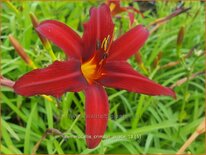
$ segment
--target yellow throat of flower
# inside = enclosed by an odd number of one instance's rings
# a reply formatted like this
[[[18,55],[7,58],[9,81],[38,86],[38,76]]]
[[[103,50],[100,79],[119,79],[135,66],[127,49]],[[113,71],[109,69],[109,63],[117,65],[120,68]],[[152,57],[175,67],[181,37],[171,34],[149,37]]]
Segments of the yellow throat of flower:
[[[81,70],[88,83],[90,83],[90,85],[93,81],[93,80],[98,78],[97,69],[98,71],[97,67],[98,68],[96,63],[95,62],[95,57],[93,57],[93,58],[86,62],[81,65]]]

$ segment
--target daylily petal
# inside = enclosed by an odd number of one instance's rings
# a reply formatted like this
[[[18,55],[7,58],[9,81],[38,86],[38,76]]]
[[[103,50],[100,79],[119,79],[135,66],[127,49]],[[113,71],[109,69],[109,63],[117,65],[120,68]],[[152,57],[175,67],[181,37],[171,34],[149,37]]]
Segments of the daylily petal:
[[[129,20],[130,20],[130,24],[131,26],[134,22],[135,17],[134,12],[128,12]]]
[[[86,85],[86,81],[82,75],[80,68],[80,62],[76,60],[70,60],[68,61],[63,62],[57,61],[55,62],[51,65],[46,68],[42,69],[37,69],[30,72],[24,75],[15,83],[14,88],[15,92],[23,96],[28,96],[44,94],[59,97],[64,93],[68,91],[76,92],[82,90]]]
[[[45,37],[50,40],[64,51],[67,56],[72,57],[77,59],[81,59],[82,47],[82,41],[79,35],[69,27],[63,23],[53,20],[47,20],[40,23],[40,24],[36,29],[39,33]]]
[[[138,25],[113,42],[111,46],[108,58],[108,61],[113,60],[125,60],[127,59],[139,50],[143,45],[147,39],[149,35],[149,33],[147,29],[141,25]]]
[[[110,8],[112,15],[112,16],[116,16],[115,15],[125,11],[126,11],[128,10],[124,7],[121,7],[120,4],[120,0],[107,0],[107,3]]]
[[[117,88],[121,89],[125,89],[129,91],[150,95],[163,95],[175,97],[175,93],[169,88],[162,86],[161,85],[154,82],[145,77],[134,70],[132,68],[127,62],[123,61],[119,61],[115,62],[112,62],[108,63],[104,66],[104,70],[103,75],[99,81],[102,85],[109,87]]]
[[[86,141],[89,148],[93,148],[97,146],[99,144],[106,129],[108,119],[109,107],[108,102],[108,98],[106,93],[103,87],[99,85],[91,85],[85,90],[86,100],[85,110],[86,112],[86,137],[87,135]]]
[[[84,43],[84,51],[83,60],[86,60],[91,57],[96,50],[100,50],[98,49],[101,48],[101,45],[104,40],[105,39],[109,37],[110,38],[109,41],[111,43],[113,33],[114,25],[112,21],[112,19],[109,7],[105,4],[104,4],[97,8],[92,8],[90,11],[90,20],[84,24],[84,33],[82,38]]]

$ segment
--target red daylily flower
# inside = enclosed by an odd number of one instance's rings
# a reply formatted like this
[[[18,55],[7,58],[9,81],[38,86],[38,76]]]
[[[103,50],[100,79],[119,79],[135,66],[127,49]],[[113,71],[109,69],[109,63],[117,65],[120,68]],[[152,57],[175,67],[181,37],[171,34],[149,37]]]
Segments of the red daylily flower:
[[[36,30],[42,35],[61,48],[69,58],[67,61],[57,61],[46,68],[42,69],[36,69],[24,75],[15,83],[14,88],[15,92],[24,96],[28,96],[44,94],[59,97],[64,93],[69,91],[74,92],[84,90],[86,98],[85,108],[86,114],[86,141],[89,148],[94,148],[99,144],[106,129],[109,111],[108,98],[103,86],[124,89],[129,91],[151,95],[162,95],[175,96],[175,93],[170,89],[162,86],[150,80],[134,70],[132,68],[127,62],[126,60],[140,49],[147,39],[150,33],[141,25],[138,25],[116,40],[113,41],[113,35],[114,25],[112,21],[110,10],[107,5],[104,4],[97,8],[92,8],[90,12],[90,20],[84,24],[84,33],[82,38],[70,28],[64,24],[54,20],[47,20],[41,23]]]
[[[120,0],[106,0],[106,3],[110,8],[112,16],[114,16],[123,12],[128,12],[129,19],[130,21],[130,25],[132,25],[134,23],[135,13],[137,13],[141,15],[143,18],[144,16],[140,11],[135,8],[131,6],[127,7],[122,7],[120,4]]]

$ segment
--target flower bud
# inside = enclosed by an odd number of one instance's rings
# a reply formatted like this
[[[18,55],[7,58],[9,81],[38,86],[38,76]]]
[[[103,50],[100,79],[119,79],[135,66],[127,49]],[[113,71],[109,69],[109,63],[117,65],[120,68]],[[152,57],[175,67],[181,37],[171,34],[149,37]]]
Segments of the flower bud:
[[[10,88],[14,88],[13,87],[15,83],[14,81],[8,79],[3,77],[2,75],[0,78],[0,84],[1,86],[5,86]]]
[[[36,28],[39,24],[39,22],[37,18],[34,14],[31,13],[29,14],[32,22],[32,24],[34,28],[35,30]],[[47,42],[48,42],[46,38],[42,36],[39,32],[36,31],[43,45],[46,46]]]
[[[142,60],[141,56],[139,52],[138,51],[135,55],[135,58],[137,62],[139,65],[142,64]]]
[[[26,63],[29,64],[31,60],[30,58],[26,53],[23,48],[17,40],[11,35],[7,36],[9,37],[9,40],[10,42],[17,52]]]
[[[9,41],[10,41],[12,45],[15,49],[21,58],[30,66],[35,69],[36,67],[32,60],[30,58],[24,50],[20,43],[11,35],[7,36],[9,37]]]
[[[162,57],[162,52],[159,52],[156,58],[153,63],[154,67],[157,67],[155,66],[159,65],[159,63]]]
[[[179,47],[179,49],[182,45],[183,40],[184,36],[184,27],[182,26],[179,31],[177,41],[177,47]]]
[[[49,39],[47,39],[43,36],[37,31],[36,30],[37,26],[38,28],[39,22],[37,18],[34,14],[30,13],[30,17],[32,22],[32,24],[40,39],[44,47],[49,53],[51,56],[54,62],[56,60],[56,56],[54,54],[51,46],[48,40]]]

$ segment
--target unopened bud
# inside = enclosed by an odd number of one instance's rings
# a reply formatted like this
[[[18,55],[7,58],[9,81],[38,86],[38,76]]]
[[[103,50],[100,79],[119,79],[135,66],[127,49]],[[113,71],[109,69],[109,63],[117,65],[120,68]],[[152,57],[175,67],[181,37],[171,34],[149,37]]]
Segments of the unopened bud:
[[[0,85],[3,86],[11,88],[13,88],[13,87],[15,83],[14,81],[8,79],[3,77],[2,75],[0,78]]]
[[[36,28],[39,24],[39,22],[36,16],[32,13],[28,14],[30,15],[30,18],[32,22],[32,24],[39,37],[43,45],[46,46],[48,43],[47,44],[48,40],[37,31],[36,30]]]
[[[11,35],[8,36],[10,41],[12,45],[15,49],[21,58],[30,66],[34,69],[37,68],[34,63],[26,53],[20,43]]]
[[[155,60],[154,61],[154,66],[155,68],[158,64],[159,65],[160,60],[162,57],[162,52],[159,52]]]
[[[23,48],[17,40],[11,35],[7,36],[9,37],[10,42],[17,52],[26,63],[29,64],[31,61],[30,57],[27,55]]]
[[[141,56],[139,52],[138,51],[135,55],[135,58],[137,62],[139,65],[142,64],[142,60]]]
[[[52,48],[48,40],[49,39],[47,39],[37,31],[36,30],[37,26],[38,28],[39,22],[37,18],[34,14],[30,13],[30,16],[32,23],[33,26],[41,41],[44,47],[49,53],[51,56],[53,61],[55,61],[57,59],[53,52]]]
[[[181,47],[182,45],[183,40],[184,36],[184,27],[181,27],[178,34],[177,43],[177,47]]]
[[[146,74],[148,74],[148,72],[142,61],[142,60],[141,56],[139,52],[138,51],[135,55],[135,58],[138,64],[142,71]]]

